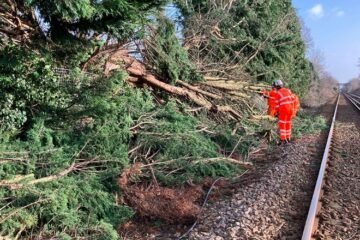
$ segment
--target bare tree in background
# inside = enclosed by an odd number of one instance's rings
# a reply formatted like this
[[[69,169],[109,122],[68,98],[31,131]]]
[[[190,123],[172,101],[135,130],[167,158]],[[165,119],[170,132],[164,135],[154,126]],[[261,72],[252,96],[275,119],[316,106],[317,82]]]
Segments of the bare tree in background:
[[[337,93],[339,84],[337,80],[326,70],[325,65],[325,59],[323,54],[320,50],[316,49],[311,49],[309,55],[311,63],[312,62],[315,74],[309,92],[303,101],[303,104],[308,107],[317,107],[325,104],[331,101],[336,98],[335,97]]]
[[[311,35],[311,31],[310,28],[307,27],[303,19],[301,18],[299,18],[299,20],[301,27],[301,35],[306,45],[306,48],[309,50],[314,49],[314,43],[313,39]]]
[[[349,92],[354,92],[358,94],[360,94],[360,75],[359,73],[358,77],[356,77],[350,80],[344,87],[344,91]],[[360,59],[359,57],[358,64],[359,69],[360,67]]]
[[[351,92],[360,93],[360,77],[357,77],[352,79],[345,85],[344,90],[344,91],[349,92]]]

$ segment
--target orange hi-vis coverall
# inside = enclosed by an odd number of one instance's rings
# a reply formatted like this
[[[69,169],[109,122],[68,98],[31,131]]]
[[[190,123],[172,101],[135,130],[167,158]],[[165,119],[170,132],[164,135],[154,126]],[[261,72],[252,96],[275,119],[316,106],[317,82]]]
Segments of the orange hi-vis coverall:
[[[293,105],[294,110],[293,117],[295,117],[300,108],[300,102],[299,98],[296,94],[292,94],[294,95],[294,107]]]
[[[277,115],[279,106],[278,105],[278,100],[276,99],[278,94],[276,90],[277,89],[272,89],[272,90],[268,92],[269,91],[264,91],[263,94],[268,100],[268,115],[275,117]]]
[[[292,129],[292,119],[294,115],[294,102],[295,98],[294,95],[289,89],[285,88],[280,88],[282,89],[277,90],[277,95],[275,99],[278,101],[279,123],[280,140],[289,140],[291,139]]]

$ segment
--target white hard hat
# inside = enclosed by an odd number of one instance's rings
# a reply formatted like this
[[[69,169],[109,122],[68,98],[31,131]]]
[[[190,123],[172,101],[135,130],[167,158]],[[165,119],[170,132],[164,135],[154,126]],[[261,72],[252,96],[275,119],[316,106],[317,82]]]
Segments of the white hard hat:
[[[283,87],[284,85],[283,81],[279,79],[278,79],[274,81],[273,84],[274,87]]]

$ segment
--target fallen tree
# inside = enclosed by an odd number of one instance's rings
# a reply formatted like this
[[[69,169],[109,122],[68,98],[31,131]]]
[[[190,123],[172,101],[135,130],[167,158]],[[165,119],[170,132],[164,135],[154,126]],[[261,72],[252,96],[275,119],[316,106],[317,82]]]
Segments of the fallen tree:
[[[224,100],[228,98],[229,100],[244,101],[252,96],[243,92],[256,92],[260,93],[261,88],[268,87],[264,85],[258,85],[245,82],[234,82],[230,83],[214,82],[215,81],[209,83],[205,82],[198,84],[197,86],[186,83],[178,79],[175,83],[183,87],[178,87],[164,82],[157,77],[145,68],[145,65],[138,60],[130,56],[126,50],[119,50],[110,57],[105,66],[105,74],[109,75],[112,70],[123,69],[124,66],[129,75],[128,82],[139,85],[145,84],[154,88],[161,90],[178,97],[184,97],[207,110],[214,112],[227,113],[232,119],[241,119],[241,112],[247,110],[243,107],[242,111],[234,109],[228,105],[224,106],[216,104],[216,101]],[[211,87],[213,91],[221,92],[219,95],[212,93],[201,88],[201,86]],[[235,90],[242,90],[242,93],[235,92]],[[221,91],[222,90],[229,90],[229,92]]]
[[[294,14],[279,14],[270,27],[261,25],[261,39],[252,47],[250,42],[238,48],[241,41],[225,31],[225,19],[218,24],[206,23],[203,29],[190,37],[189,30],[190,18],[186,18],[185,39],[182,43],[175,34],[173,23],[156,9],[162,2],[116,0],[112,1],[27,1],[7,0],[0,4],[0,14],[10,14],[9,22],[0,17],[0,87],[2,94],[0,117],[1,130],[0,147],[0,236],[12,238],[30,238],[35,235],[41,238],[100,238],[118,239],[117,227],[135,214],[134,209],[143,217],[158,217],[174,223],[179,215],[182,221],[192,221],[200,211],[195,202],[201,194],[199,187],[189,187],[200,183],[207,177],[232,177],[251,167],[248,158],[271,133],[272,125],[264,114],[266,105],[259,93],[261,89],[268,87],[268,81],[259,82],[257,74],[264,73],[289,40],[273,43],[273,38],[281,31],[293,25]],[[221,7],[211,6],[217,13],[224,11],[234,17],[243,3],[232,2]],[[287,54],[284,61],[295,62],[304,54],[299,47],[295,59]],[[256,19],[241,15],[251,23],[261,23],[272,18]],[[266,52],[273,45],[279,46],[279,51],[271,51],[270,57],[265,60]],[[211,21],[214,12],[199,11]],[[137,164],[142,166],[138,172],[127,171]],[[256,40],[257,32],[248,32]],[[164,215],[162,211],[166,206],[169,213]],[[290,64],[288,68],[296,68],[297,64]],[[35,11],[35,19],[29,15]],[[24,23],[32,27],[20,26]],[[186,186],[190,191],[182,190]]]
[[[270,83],[276,78],[282,78],[290,88],[300,96],[307,92],[310,84],[312,75],[311,64],[305,57],[305,45],[301,35],[301,25],[290,0],[278,1],[211,1],[201,0],[191,1],[179,0],[178,5],[184,17],[180,24],[183,29],[183,37],[182,41],[189,54],[190,60],[196,64],[200,72],[206,76],[215,76],[228,79],[240,79],[244,81]]]

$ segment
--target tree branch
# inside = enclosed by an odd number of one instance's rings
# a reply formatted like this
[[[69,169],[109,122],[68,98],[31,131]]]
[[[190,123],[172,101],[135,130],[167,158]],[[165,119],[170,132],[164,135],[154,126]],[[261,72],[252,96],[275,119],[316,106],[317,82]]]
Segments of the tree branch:
[[[56,174],[50,176],[44,177],[41,178],[28,181],[25,181],[27,178],[30,178],[34,176],[32,174],[24,176],[19,176],[15,179],[9,180],[4,180],[0,181],[0,187],[6,187],[11,190],[14,190],[19,189],[24,187],[41,183],[44,183],[56,180],[65,176],[74,171],[80,171],[84,169],[91,164],[97,164],[112,161],[110,160],[96,160],[96,158],[89,160],[87,160],[77,159],[77,162],[72,163],[68,168]],[[22,183],[18,183],[22,181],[26,182]]]
[[[0,219],[0,224],[2,223],[16,214],[20,211],[27,208],[32,206],[49,200],[49,198],[45,198],[47,199],[40,199],[36,201],[22,207],[18,208],[6,215]]]

